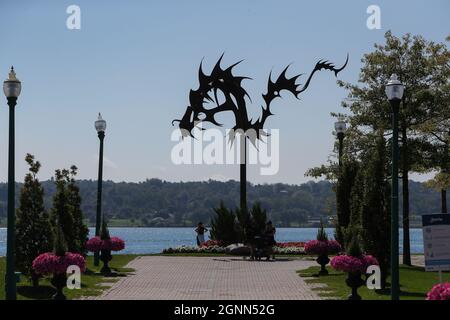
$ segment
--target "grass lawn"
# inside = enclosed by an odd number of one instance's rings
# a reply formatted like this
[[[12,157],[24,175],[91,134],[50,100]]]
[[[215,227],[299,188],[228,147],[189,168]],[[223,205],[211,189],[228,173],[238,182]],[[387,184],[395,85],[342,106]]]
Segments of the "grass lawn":
[[[87,259],[87,265],[88,269],[85,273],[81,275],[81,290],[75,290],[63,289],[68,299],[76,299],[85,296],[96,296],[101,294],[103,290],[104,290],[110,287],[106,283],[113,283],[130,272],[135,271],[124,266],[137,257],[137,255],[119,255],[113,255],[113,258],[110,264],[111,269],[117,273],[114,277],[104,277],[98,273],[101,267],[102,262],[98,268],[93,265],[93,257],[89,256]],[[42,299],[50,299],[55,292],[48,278],[41,279],[39,287],[35,288],[32,287],[28,279],[24,276],[22,276],[21,282],[17,284],[17,297],[19,300]],[[5,257],[0,257],[0,300],[4,300],[4,286],[6,263]]]
[[[433,286],[439,282],[438,272],[425,272],[423,267],[411,266],[400,265],[400,279],[401,289],[400,300],[425,300],[426,294]],[[306,279],[305,282],[313,284],[325,284],[326,288],[313,288],[318,291],[319,296],[335,299],[347,299],[351,289],[345,283],[346,274],[333,270],[330,266],[326,266],[330,274],[326,276],[318,276],[319,266],[297,271],[301,277],[310,277],[315,279]],[[379,290],[369,290],[365,285],[359,288],[358,292],[364,300],[390,300],[390,293],[389,289],[383,291]],[[443,275],[443,281],[450,282],[450,273],[446,271]]]

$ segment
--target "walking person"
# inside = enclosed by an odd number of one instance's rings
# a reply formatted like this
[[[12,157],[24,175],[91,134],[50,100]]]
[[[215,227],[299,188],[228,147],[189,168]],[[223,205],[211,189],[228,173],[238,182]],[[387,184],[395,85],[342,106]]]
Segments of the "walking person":
[[[196,236],[197,242],[197,244],[199,247],[202,246],[203,243],[205,243],[205,235],[204,235],[208,230],[203,224],[202,222],[199,222],[195,231],[197,234],[197,238]]]

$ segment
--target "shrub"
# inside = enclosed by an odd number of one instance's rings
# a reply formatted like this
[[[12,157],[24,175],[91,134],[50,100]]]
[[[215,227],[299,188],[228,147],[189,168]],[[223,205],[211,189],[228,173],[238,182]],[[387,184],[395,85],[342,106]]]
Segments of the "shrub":
[[[212,240],[220,241],[222,244],[227,245],[238,242],[239,240],[239,234],[236,227],[236,216],[232,210],[228,210],[224,205],[222,201],[219,207],[214,209],[216,216],[212,219],[211,223],[211,227],[210,234]]]

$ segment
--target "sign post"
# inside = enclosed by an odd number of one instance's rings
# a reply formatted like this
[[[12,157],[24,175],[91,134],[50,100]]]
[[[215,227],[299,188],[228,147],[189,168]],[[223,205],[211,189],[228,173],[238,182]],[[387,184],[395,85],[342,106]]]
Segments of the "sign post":
[[[442,271],[450,270],[450,214],[430,214],[422,216],[423,233],[425,264],[425,271],[439,271],[439,280],[442,284]]]

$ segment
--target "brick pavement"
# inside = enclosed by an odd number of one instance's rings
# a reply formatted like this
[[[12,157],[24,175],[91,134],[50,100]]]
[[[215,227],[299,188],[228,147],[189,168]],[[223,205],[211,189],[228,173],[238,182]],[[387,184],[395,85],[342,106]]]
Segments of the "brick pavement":
[[[239,257],[181,257],[159,256],[142,256],[130,262],[127,266],[135,269],[135,273],[122,278],[99,296],[88,299],[105,299],[162,300],[218,300],[222,299],[239,300],[266,300],[270,299],[279,300],[303,300],[320,299],[295,271],[314,265],[316,262],[298,259],[281,259],[273,262],[244,260]]]

